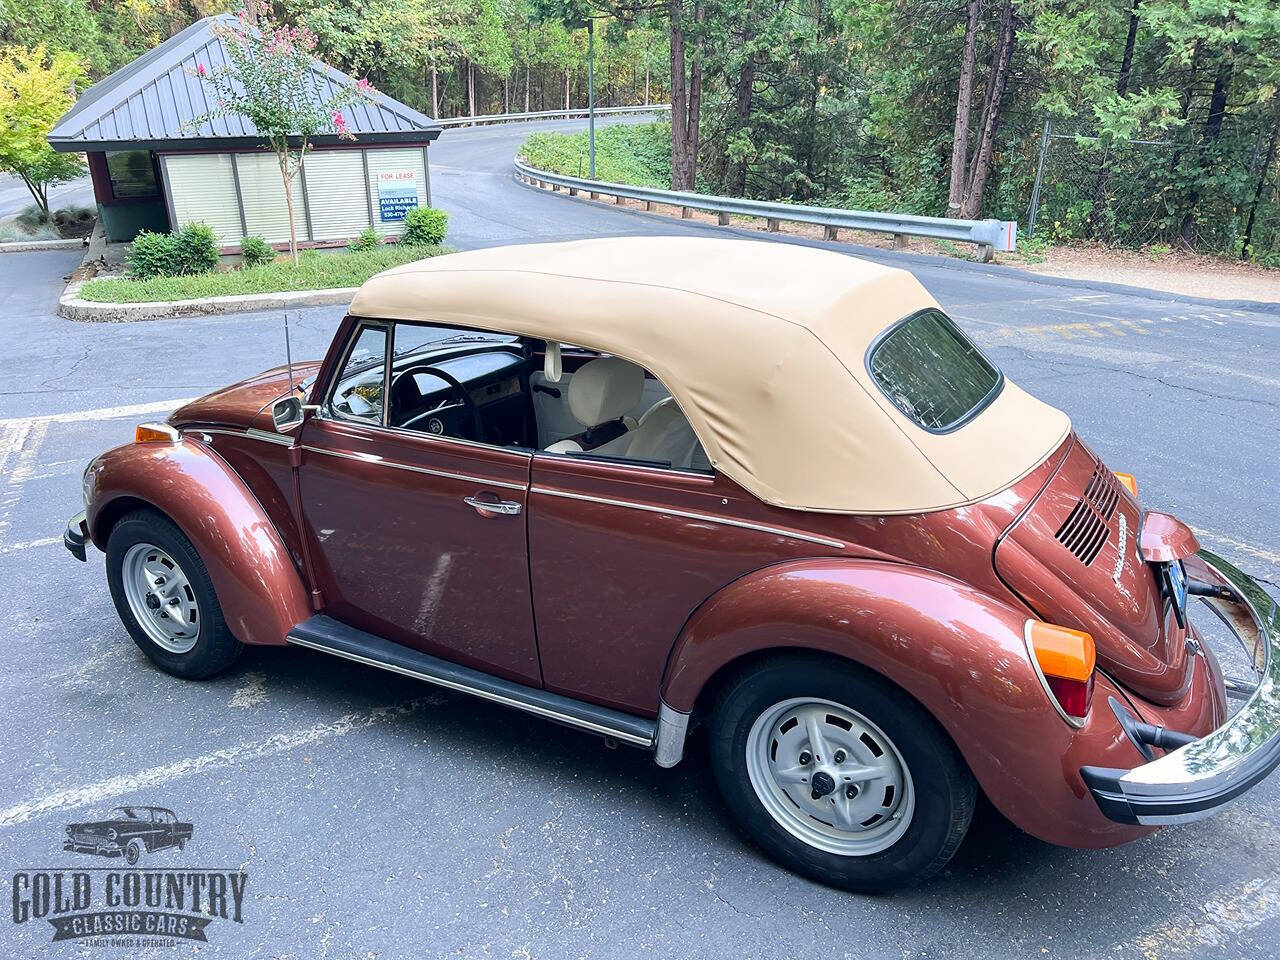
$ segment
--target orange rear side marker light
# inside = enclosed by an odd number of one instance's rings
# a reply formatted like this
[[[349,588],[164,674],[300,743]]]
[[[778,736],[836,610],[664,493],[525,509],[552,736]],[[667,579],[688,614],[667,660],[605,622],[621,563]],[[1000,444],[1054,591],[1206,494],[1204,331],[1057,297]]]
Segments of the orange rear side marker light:
[[[1113,473],[1119,483],[1128,490],[1131,496],[1136,498],[1138,494],[1138,487],[1135,477],[1131,474],[1117,471],[1113,471]]]
[[[1096,665],[1096,649],[1094,640],[1089,633],[1038,621],[1032,620],[1027,623],[1027,640],[1032,653],[1045,676],[1084,682],[1092,676]]]

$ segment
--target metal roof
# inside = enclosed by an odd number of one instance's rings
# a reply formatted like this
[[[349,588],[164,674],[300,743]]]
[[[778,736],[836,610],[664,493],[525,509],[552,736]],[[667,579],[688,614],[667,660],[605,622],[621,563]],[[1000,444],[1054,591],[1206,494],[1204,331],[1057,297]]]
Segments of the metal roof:
[[[54,149],[63,152],[133,149],[225,149],[263,145],[250,121],[235,115],[219,116],[194,128],[188,124],[213,106],[210,84],[193,74],[199,64],[208,70],[228,63],[223,43],[212,31],[216,22],[234,23],[233,15],[223,14],[198,21],[89,88],[51,130],[47,139]],[[442,130],[432,118],[378,92],[368,104],[349,107],[343,111],[348,129],[363,143],[425,142],[436,138]],[[352,81],[346,74],[312,58],[312,89],[317,98],[327,100]],[[335,134],[312,138],[315,144],[338,143]]]

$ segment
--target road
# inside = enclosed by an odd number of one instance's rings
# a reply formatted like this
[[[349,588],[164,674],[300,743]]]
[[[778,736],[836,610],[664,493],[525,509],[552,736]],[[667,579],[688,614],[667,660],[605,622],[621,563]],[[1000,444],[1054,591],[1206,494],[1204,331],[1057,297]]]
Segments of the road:
[[[68,205],[92,206],[94,202],[92,187],[89,177],[85,175],[72,181],[52,187],[48,196],[51,209],[55,210]],[[0,173],[0,219],[18,214],[34,201],[26,185],[20,180],[8,174]]]
[[[58,542],[65,519],[79,508],[79,474],[90,456],[130,437],[134,422],[283,359],[280,317],[264,314],[112,325],[69,324],[52,314],[62,278],[79,262],[74,251],[0,256],[0,371],[0,612],[7,640],[0,654],[0,693],[11,733],[0,739],[0,862],[10,870],[69,861],[60,848],[63,826],[123,803],[159,803],[196,822],[193,846],[148,857],[147,866],[243,867],[250,874],[244,924],[214,923],[201,955],[307,957],[831,957],[1262,958],[1280,953],[1280,779],[1271,779],[1218,817],[1108,852],[1055,849],[1021,834],[985,809],[947,872],[925,887],[882,899],[845,895],[790,876],[738,839],[714,790],[700,743],[675,771],[660,771],[643,755],[482,703],[298,650],[250,650],[230,673],[202,684],[184,683],[152,670],[121,629],[106,592],[100,555],[78,565]],[[1184,516],[1211,546],[1274,584],[1280,583],[1280,524],[1273,450],[1280,427],[1280,316],[1263,309],[1213,307],[1168,297],[1060,284],[999,269],[874,251],[875,259],[907,265],[1018,383],[1065,410],[1108,463],[1137,475],[1146,504]],[[462,246],[628,233],[717,231],[539,192],[512,182],[508,162],[526,129],[504,127],[448,132],[433,150],[434,201],[452,213],[451,243]],[[0,952],[11,957],[60,956],[44,923],[0,921]],[[318,307],[292,313],[295,357],[319,355],[343,311]],[[181,946],[137,955],[185,956]]]

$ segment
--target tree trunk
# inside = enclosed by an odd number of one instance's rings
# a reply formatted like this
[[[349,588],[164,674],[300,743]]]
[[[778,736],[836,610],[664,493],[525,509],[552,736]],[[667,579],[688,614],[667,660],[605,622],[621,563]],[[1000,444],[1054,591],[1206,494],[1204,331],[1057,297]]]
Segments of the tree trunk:
[[[651,70],[647,55],[646,53],[645,74],[644,97],[644,105],[648,107],[650,100],[650,74]]]
[[[682,0],[669,0],[672,125],[672,185],[675,190],[692,190],[695,182],[699,137],[699,122],[702,81],[700,58],[695,48],[692,65],[687,64]],[[699,1],[694,7],[695,21],[700,23],[705,15]]]
[[[1278,115],[1272,131],[1265,159],[1262,165],[1261,171],[1251,205],[1244,234],[1241,252],[1241,260],[1249,260],[1249,250],[1256,219],[1257,211],[1264,195],[1265,187],[1275,159],[1278,139],[1280,141],[1280,115]]]
[[[1214,143],[1219,139],[1226,110],[1228,92],[1233,71],[1234,51],[1234,44],[1229,44],[1224,57],[1219,62],[1215,78],[1203,132],[1203,141],[1205,145]],[[1187,206],[1180,228],[1180,235],[1187,244],[1194,246],[1197,236],[1195,214],[1200,192],[1194,187],[1189,197]]]
[[[756,68],[756,58],[754,52],[750,52],[742,69],[736,87],[735,107],[739,131],[749,125],[753,99]],[[732,196],[745,196],[748,165],[748,159],[744,157],[737,161],[728,186]],[[741,39],[743,46],[748,48],[754,40],[754,30],[748,30]]]
[[[290,235],[289,243],[291,256],[295,267],[299,264],[296,235],[296,231],[292,193],[291,177],[288,168],[288,151],[278,156],[283,182]]]
[[[968,0],[968,10],[954,123],[948,206],[948,216],[959,217],[964,195],[967,166],[968,142],[973,83],[976,60],[976,44],[981,4],[980,0]]]
[[[439,118],[438,80],[436,64],[433,59],[431,66],[432,115],[433,118]]]
[[[565,75],[564,110],[568,111],[570,108],[570,70],[566,68]]]
[[[999,125],[1001,104],[1016,43],[1016,29],[1018,17],[1011,0],[1006,0],[1001,19],[1001,35],[993,58],[989,81],[989,92],[977,152],[972,164],[969,185],[963,201],[961,215],[966,218],[976,218],[981,207],[984,190],[991,166],[995,134]]]
[[[1105,150],[1103,155],[1095,185],[1090,215],[1090,228],[1095,237],[1101,232],[1103,225],[1103,218],[1110,190],[1110,180],[1109,151]],[[1141,0],[1132,0],[1128,29],[1117,86],[1117,94],[1122,98],[1126,96],[1131,76],[1132,63],[1139,23],[1139,9]]]
[[[469,116],[476,116],[476,102],[475,85],[474,66],[471,60],[467,59],[465,62],[465,78],[467,91],[469,110]]]

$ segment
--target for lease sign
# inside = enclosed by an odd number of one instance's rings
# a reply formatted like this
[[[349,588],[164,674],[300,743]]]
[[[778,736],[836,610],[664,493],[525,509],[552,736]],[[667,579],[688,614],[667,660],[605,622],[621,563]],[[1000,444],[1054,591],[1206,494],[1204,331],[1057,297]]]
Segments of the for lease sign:
[[[404,221],[407,211],[418,206],[418,192],[415,172],[411,169],[394,169],[381,171],[377,174],[377,190],[380,220],[384,222]]]

